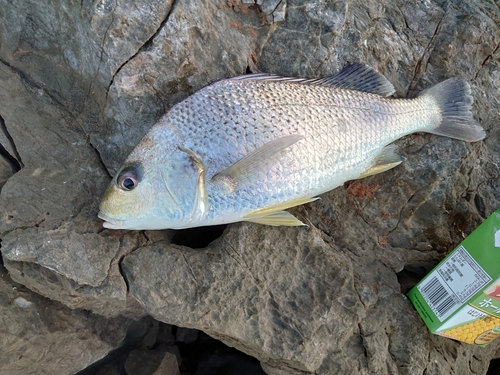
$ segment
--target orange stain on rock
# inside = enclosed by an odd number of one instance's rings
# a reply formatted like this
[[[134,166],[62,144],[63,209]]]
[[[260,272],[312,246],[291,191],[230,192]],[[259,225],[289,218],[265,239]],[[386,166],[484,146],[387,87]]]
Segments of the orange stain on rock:
[[[239,30],[241,30],[242,26],[242,24],[240,22],[232,20],[231,22],[230,20],[230,26]]]
[[[347,187],[347,190],[349,194],[353,195],[362,199],[374,200],[376,199],[374,193],[381,187],[377,184],[371,185],[364,184],[358,180],[350,182]]]
[[[254,40],[255,39],[259,36],[258,35],[253,28],[249,27],[247,29],[247,34],[251,36]]]

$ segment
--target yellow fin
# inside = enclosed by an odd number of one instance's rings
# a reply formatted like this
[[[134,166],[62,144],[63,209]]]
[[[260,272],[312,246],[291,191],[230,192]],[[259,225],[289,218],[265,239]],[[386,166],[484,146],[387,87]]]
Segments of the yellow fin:
[[[267,225],[274,226],[302,226],[306,225],[299,220],[294,216],[288,212],[284,211],[279,211],[269,215],[257,218],[251,219],[247,219],[246,221]]]
[[[243,215],[243,218],[248,221],[252,221],[257,222],[253,219],[258,219],[260,220],[266,217],[277,213],[289,208],[304,204],[309,203],[318,199],[318,197],[311,198],[302,198],[282,203],[272,206],[261,208],[250,212],[250,213]],[[273,224],[276,225],[286,225],[284,224]]]
[[[384,172],[395,167],[403,162],[405,158],[395,152],[396,146],[390,145],[385,147],[375,160],[375,163],[367,170],[361,174],[359,178],[363,178]]]

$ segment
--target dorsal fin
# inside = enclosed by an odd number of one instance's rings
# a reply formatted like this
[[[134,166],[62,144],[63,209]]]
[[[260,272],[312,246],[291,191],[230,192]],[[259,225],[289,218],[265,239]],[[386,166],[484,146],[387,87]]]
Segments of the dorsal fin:
[[[339,88],[349,89],[376,94],[383,96],[391,96],[395,91],[393,85],[382,75],[370,67],[359,63],[347,67],[330,77],[317,80],[311,83],[322,85],[333,86]]]
[[[264,73],[250,74],[233,77],[229,80],[252,81],[275,81],[313,85],[328,86],[359,91],[371,93],[387,97],[393,94],[395,90],[393,86],[385,77],[374,70],[374,69],[363,64],[354,64],[345,68],[341,71],[327,78],[315,79],[310,79],[289,77],[285,77],[277,75]]]

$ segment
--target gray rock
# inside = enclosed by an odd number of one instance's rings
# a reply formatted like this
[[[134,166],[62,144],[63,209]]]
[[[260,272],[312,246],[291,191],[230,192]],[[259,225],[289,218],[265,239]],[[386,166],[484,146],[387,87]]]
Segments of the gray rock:
[[[179,369],[178,362],[176,355],[172,353],[168,352],[166,352],[159,366],[153,374],[154,375],[179,375],[181,374]]]
[[[199,331],[182,327],[179,327],[176,332],[176,341],[182,343],[188,344],[193,342],[197,340],[199,335]]]
[[[462,349],[461,364],[465,365],[474,355],[493,356],[500,343],[496,343],[485,349],[468,347],[446,339],[431,336],[410,303],[403,298],[394,271],[375,255],[361,256],[338,247],[331,238],[317,229],[275,228],[264,231],[253,225],[237,224],[231,226],[222,239],[214,243],[204,250],[193,250],[163,243],[148,246],[127,256],[123,265],[132,293],[143,302],[147,310],[158,320],[199,329],[261,360],[264,369],[271,374],[317,373],[321,374],[350,373],[353,368],[362,373],[397,373],[403,365],[406,373],[420,373],[432,366],[441,374],[461,373],[450,370],[446,357],[447,353]],[[437,362],[429,362],[428,357],[430,349],[434,354]],[[482,369],[486,369],[489,361],[484,361]]]
[[[163,345],[154,350],[135,350],[131,351],[125,363],[125,368],[127,375],[180,375],[179,366],[176,355],[168,351],[166,345]]]
[[[199,329],[260,359],[267,373],[352,373],[353,366],[359,373],[420,373],[424,371],[445,374],[485,371],[498,346],[498,342],[485,349],[475,348],[430,335],[410,303],[403,299],[396,274],[407,268],[423,264],[427,271],[499,205],[498,188],[497,146],[493,145],[497,132],[491,106],[499,107],[498,101],[481,101],[500,86],[498,74],[478,83],[480,75],[498,71],[498,64],[489,54],[496,53],[499,28],[492,20],[499,17],[498,11],[486,7],[475,9],[433,5],[429,9],[419,5],[387,8],[371,3],[355,6],[324,3],[300,5],[288,2],[287,19],[277,27],[257,63],[257,69],[287,75],[324,76],[337,71],[346,61],[365,61],[382,71],[394,82],[399,95],[405,96],[453,75],[462,75],[472,82],[476,114],[490,135],[485,142],[472,145],[437,137],[417,135],[401,140],[400,146],[408,161],[401,167],[385,174],[354,182],[324,195],[322,201],[294,210],[310,226],[310,230],[264,228],[249,224],[232,225],[221,240],[199,252],[162,243],[145,247],[125,257],[124,268],[132,292],[158,320]],[[469,35],[486,33],[486,29],[495,31],[496,38],[488,34],[474,50],[465,40]],[[457,367],[449,365],[448,353],[460,352]],[[477,22],[470,24],[458,22],[466,14]],[[482,360],[470,360],[479,354]]]
[[[287,0],[256,0],[258,1],[250,0],[242,0],[241,3],[251,5],[249,4],[254,4],[259,6],[261,11],[265,15],[267,22],[272,23],[281,21],[285,20]]]
[[[190,94],[218,79],[245,73],[247,67],[254,65],[271,31],[270,26],[262,20],[258,11],[237,2],[223,2],[213,0],[201,2],[176,1],[165,24],[133,58],[114,74],[112,84],[109,88],[102,121],[106,124],[91,135],[92,143],[99,149],[105,163],[112,171],[116,171],[124,159],[145,133],[169,108]]]
[[[37,2],[0,0],[0,115],[2,126],[0,145],[24,167],[13,175],[2,158],[0,162],[0,208],[0,234],[4,263],[14,279],[39,294],[75,309],[82,308],[121,321],[123,315],[138,318],[148,312],[163,322],[200,330],[258,358],[268,374],[395,373],[463,374],[485,372],[500,343],[481,349],[430,335],[409,302],[401,295],[500,205],[498,123],[500,12],[491,2],[410,3],[398,0],[384,5],[374,0],[349,2],[255,1],[140,1],[132,3],[123,0]],[[395,85],[398,96],[407,96],[451,76],[459,75],[471,82],[475,114],[489,134],[485,141],[473,144],[427,135],[412,135],[397,143],[408,161],[394,170],[346,185],[322,196],[322,200],[293,210],[310,228],[272,228],[249,224],[230,225],[221,238],[202,251],[171,245],[172,231],[126,232],[103,230],[96,216],[99,198],[113,173],[145,132],[170,107],[210,82],[250,70],[305,77],[325,77],[351,62],[365,62],[384,74]]]
[[[0,348],[0,374],[4,375],[55,374],[73,374],[83,369],[107,355],[110,351],[118,347],[124,338],[131,321],[124,318],[107,319],[87,311],[79,310],[72,310],[57,302],[49,300],[12,281],[4,268],[0,266]]]
[[[4,158],[0,158],[0,190],[6,182],[12,175],[12,170],[10,165]]]
[[[118,369],[115,368],[110,364],[103,366],[96,375],[121,375]]]

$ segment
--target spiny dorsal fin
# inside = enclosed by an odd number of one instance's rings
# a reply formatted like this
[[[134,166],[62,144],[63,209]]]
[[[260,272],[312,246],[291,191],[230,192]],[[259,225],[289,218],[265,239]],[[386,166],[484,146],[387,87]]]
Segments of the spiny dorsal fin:
[[[363,64],[354,64],[345,68],[341,71],[329,77],[320,79],[311,79],[288,77],[281,76],[272,74],[262,73],[243,75],[231,78],[229,80],[250,81],[274,81],[314,85],[327,86],[353,90],[371,93],[387,97],[393,94],[395,90],[393,86],[385,77],[374,70],[374,69]]]
[[[349,89],[376,94],[387,97],[393,94],[395,90],[392,84],[382,75],[370,67],[363,64],[354,64],[347,67],[330,77],[317,80],[314,84],[333,86],[339,88]]]
[[[302,135],[294,134],[272,140],[253,151],[224,170],[211,177],[211,181],[222,184],[229,191],[233,192],[239,187],[243,186],[250,182],[255,178],[257,174],[261,172],[272,157],[305,137]]]

